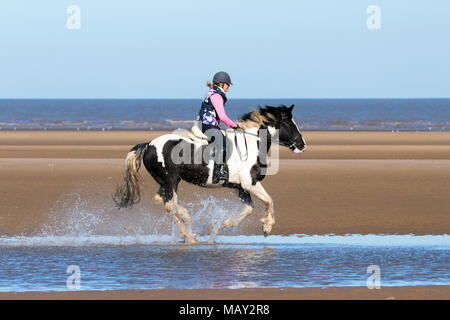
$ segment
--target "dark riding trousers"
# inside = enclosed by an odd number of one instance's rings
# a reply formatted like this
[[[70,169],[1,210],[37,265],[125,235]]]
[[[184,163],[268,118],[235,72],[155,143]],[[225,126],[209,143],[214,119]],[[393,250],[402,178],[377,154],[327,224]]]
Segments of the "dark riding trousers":
[[[223,163],[226,163],[226,150],[227,146],[226,142],[226,138],[223,134],[219,127],[219,126],[210,125],[202,123],[202,132],[211,139],[211,142],[215,144],[217,152],[222,152],[223,156]],[[222,138],[222,143],[218,142],[215,142],[215,136],[221,136]]]

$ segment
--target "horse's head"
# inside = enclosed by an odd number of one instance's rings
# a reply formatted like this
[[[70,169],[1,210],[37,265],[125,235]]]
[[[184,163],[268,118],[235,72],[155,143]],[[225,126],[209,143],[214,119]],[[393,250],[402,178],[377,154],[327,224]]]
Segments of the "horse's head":
[[[299,153],[305,151],[306,145],[301,133],[292,116],[293,104],[289,108],[283,105],[279,107],[268,106],[260,107],[254,111],[244,115],[240,119],[239,125],[245,129],[257,128],[260,129],[267,129],[272,137],[272,139],[277,129],[279,134],[278,138],[278,142],[282,145],[289,147],[289,149],[295,153]]]
[[[282,144],[286,146],[295,153],[303,152],[306,148],[306,144],[298,127],[293,118],[292,113],[294,106],[294,104],[289,107],[284,106],[278,107],[278,123],[276,127],[279,131],[279,140]]]

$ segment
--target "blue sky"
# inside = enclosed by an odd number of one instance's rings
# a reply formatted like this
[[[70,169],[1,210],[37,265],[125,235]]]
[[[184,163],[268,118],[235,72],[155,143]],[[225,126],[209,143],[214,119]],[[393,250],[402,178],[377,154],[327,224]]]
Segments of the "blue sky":
[[[17,0],[0,2],[0,98],[200,98],[206,91],[205,83],[217,70],[229,71],[235,84],[229,94],[230,98],[417,98],[450,97],[450,1],[442,0],[427,1],[423,0],[368,1],[364,0],[256,1],[230,0],[221,2],[196,0],[145,1],[63,0]],[[377,4],[381,9],[381,30],[368,30],[366,7]],[[81,30],[70,30],[65,26],[69,15],[65,11],[73,3],[81,8]]]

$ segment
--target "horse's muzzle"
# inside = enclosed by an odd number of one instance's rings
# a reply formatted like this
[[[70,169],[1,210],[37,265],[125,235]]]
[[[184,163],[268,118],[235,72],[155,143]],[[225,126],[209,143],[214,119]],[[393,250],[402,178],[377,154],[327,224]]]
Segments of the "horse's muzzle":
[[[299,138],[301,139],[296,140],[295,144],[293,144],[290,148],[293,153],[300,153],[304,152],[306,148],[306,144],[303,139]]]
[[[300,149],[296,147],[292,150],[294,153],[303,153],[305,151],[306,147],[305,145],[302,149]]]

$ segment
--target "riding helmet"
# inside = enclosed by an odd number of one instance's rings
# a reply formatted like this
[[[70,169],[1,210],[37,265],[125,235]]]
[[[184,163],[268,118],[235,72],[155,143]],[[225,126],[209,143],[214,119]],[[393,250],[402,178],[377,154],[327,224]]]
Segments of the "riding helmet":
[[[222,71],[216,73],[213,78],[213,83],[224,83],[230,85],[232,85],[231,79],[228,73]]]

